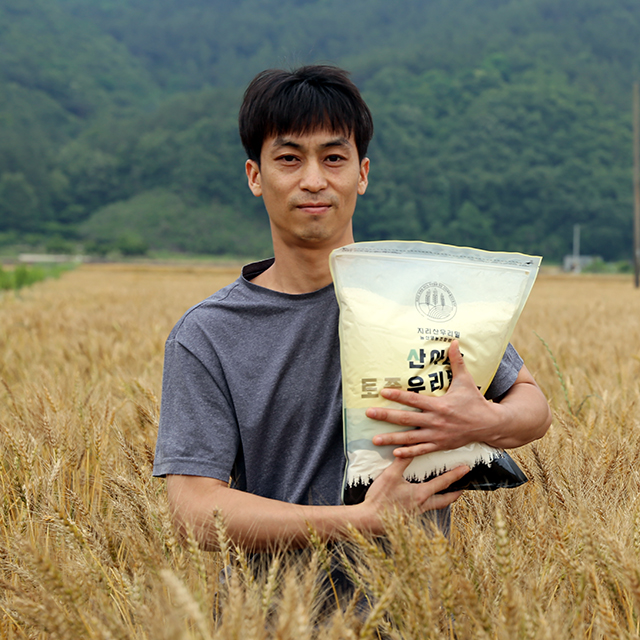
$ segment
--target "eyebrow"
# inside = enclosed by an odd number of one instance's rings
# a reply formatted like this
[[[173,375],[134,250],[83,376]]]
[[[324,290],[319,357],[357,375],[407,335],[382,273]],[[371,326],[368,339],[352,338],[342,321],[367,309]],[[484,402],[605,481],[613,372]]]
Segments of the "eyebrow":
[[[319,146],[323,149],[334,147],[350,147],[352,146],[350,142],[346,137],[341,136],[330,140]],[[282,147],[291,147],[297,149],[302,148],[302,145],[290,139],[283,136],[278,136],[274,141],[272,145],[273,148]]]

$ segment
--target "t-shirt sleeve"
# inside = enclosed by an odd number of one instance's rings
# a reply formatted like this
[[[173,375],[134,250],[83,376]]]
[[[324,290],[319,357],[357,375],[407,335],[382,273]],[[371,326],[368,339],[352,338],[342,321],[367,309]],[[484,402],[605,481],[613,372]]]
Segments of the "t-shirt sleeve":
[[[176,339],[171,337],[166,343],[164,365],[160,419],[153,473],[154,476],[177,475],[198,475],[228,481],[238,452],[240,440],[234,411],[221,371],[217,371],[215,362],[205,366],[199,358]]]
[[[486,399],[493,399],[498,398],[507,392],[514,383],[520,370],[524,364],[522,359],[510,342],[506,349],[500,364],[492,381],[485,394]]]

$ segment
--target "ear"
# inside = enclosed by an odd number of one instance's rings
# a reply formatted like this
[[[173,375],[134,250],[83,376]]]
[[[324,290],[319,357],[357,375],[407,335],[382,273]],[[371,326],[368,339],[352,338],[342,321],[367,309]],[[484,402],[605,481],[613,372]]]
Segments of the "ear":
[[[262,191],[260,177],[260,169],[257,162],[250,159],[246,161],[245,166],[246,173],[248,180],[248,185],[254,196],[259,197],[262,195]]]
[[[368,184],[368,176],[370,165],[369,158],[364,158],[360,165],[360,171],[358,183],[358,194],[363,195],[366,191]]]

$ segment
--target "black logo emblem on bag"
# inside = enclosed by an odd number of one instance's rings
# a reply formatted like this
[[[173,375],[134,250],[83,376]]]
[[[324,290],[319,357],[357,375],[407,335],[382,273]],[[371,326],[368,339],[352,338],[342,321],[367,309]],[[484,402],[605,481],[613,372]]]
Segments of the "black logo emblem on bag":
[[[421,314],[436,322],[444,322],[449,320],[455,316],[457,309],[457,305],[454,297],[450,289],[444,284],[437,282],[428,282],[421,286],[416,295],[415,301],[416,307]]]

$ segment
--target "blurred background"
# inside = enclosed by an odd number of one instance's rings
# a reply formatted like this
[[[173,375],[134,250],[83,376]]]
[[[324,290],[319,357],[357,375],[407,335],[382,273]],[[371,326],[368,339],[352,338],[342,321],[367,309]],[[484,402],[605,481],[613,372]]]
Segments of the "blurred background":
[[[54,254],[83,254],[96,257],[192,255],[262,257],[271,253],[266,213],[247,188],[243,165],[245,158],[237,132],[237,112],[245,85],[262,69],[323,62],[347,68],[373,111],[376,130],[370,149],[370,188],[358,204],[355,220],[356,240],[415,239],[542,254],[547,262],[559,262],[572,251],[576,225],[580,225],[580,252],[631,271],[633,206],[632,163],[632,85],[640,76],[640,3],[631,0],[237,0],[0,0],[0,256],[11,257],[27,251]]]

